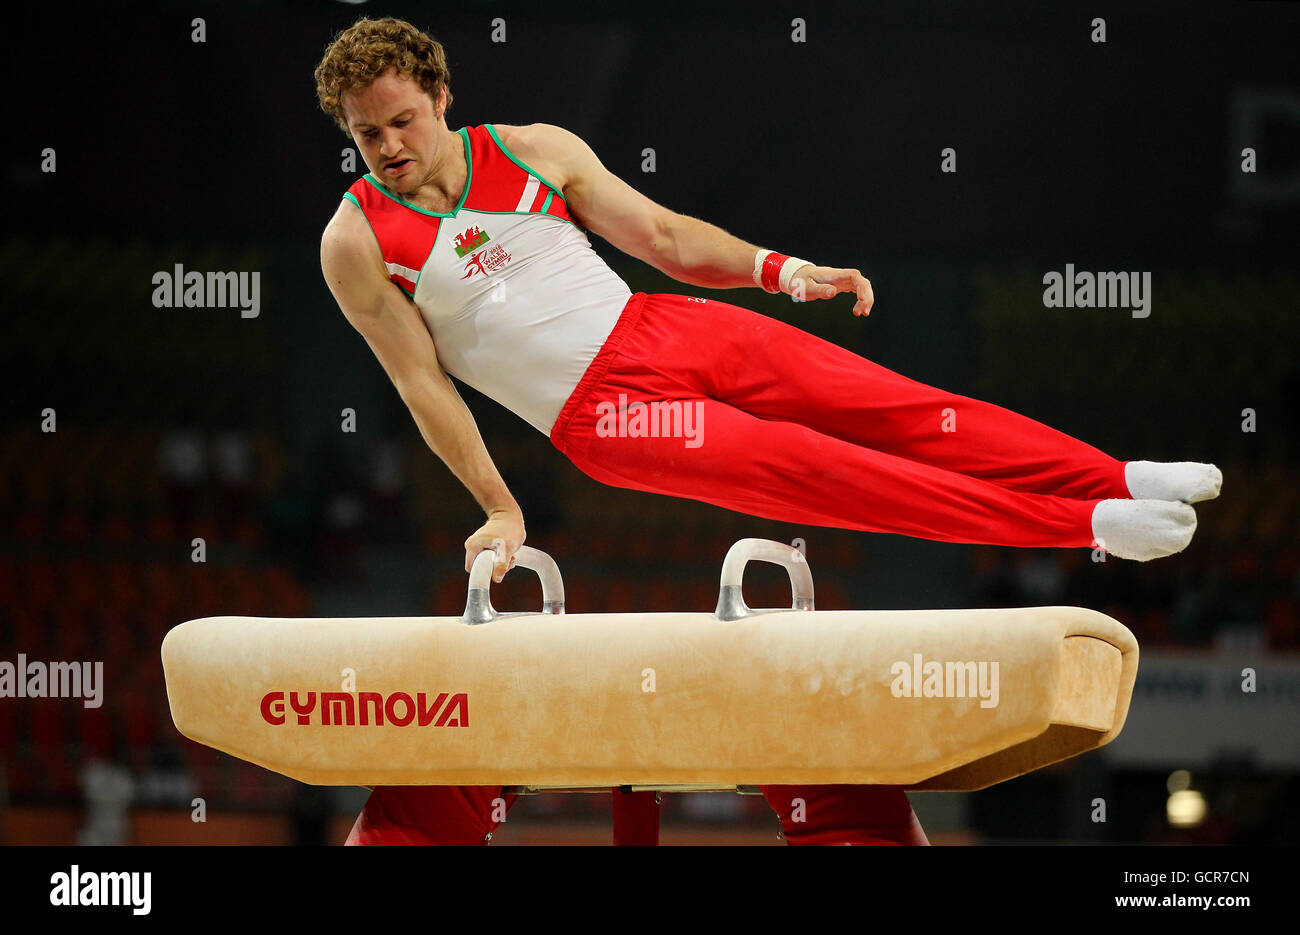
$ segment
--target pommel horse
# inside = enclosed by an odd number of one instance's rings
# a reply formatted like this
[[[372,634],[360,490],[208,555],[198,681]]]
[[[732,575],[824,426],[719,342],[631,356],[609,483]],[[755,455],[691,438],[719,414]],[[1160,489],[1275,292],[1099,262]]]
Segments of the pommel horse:
[[[891,784],[914,790],[978,790],[1099,747],[1117,737],[1126,719],[1138,665],[1138,644],[1129,629],[1101,612],[1074,607],[889,611],[816,611],[811,571],[802,552],[780,542],[741,538],[724,556],[717,609],[709,612],[567,614],[561,572],[548,554],[525,545],[515,563],[538,574],[542,590],[541,612],[497,612],[489,598],[494,553],[482,551],[472,563],[464,613],[459,617],[277,618],[222,616],[193,619],[170,630],[161,649],[173,721],[186,737],[305,783],[321,785],[501,785],[513,793],[614,791],[614,844],[657,844],[660,794],[712,790],[756,792],[759,784]],[[741,594],[744,569],[753,560],[777,563],[787,570],[793,594],[790,608],[749,608]]]

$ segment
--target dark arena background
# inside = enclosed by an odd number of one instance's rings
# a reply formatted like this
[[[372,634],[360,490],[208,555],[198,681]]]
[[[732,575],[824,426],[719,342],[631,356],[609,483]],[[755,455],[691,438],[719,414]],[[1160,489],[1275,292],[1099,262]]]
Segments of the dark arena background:
[[[1300,431],[1300,275],[1300,5],[1289,3],[657,3],[344,3],[266,2],[21,5],[10,13],[4,178],[7,227],[0,251],[0,356],[8,390],[0,436],[0,659],[102,662],[99,699],[0,696],[0,842],[7,844],[342,844],[367,794],[362,788],[309,786],[185,739],[173,725],[159,653],[166,632],[201,616],[459,616],[465,605],[464,541],[483,521],[482,509],[428,447],[374,355],[341,313],[320,275],[320,233],[364,165],[316,102],[313,71],[330,39],[360,16],[407,18],[447,47],[454,98],[447,125],[553,123],[582,136],[610,170],[655,201],[755,243],[869,276],[877,299],[869,319],[851,315],[852,297],[799,305],[753,288],[709,294],[796,325],[917,380],[1017,410],[1124,459],[1213,462],[1223,468],[1223,496],[1197,506],[1200,527],[1186,552],[1148,563],[1097,559],[1089,549],[1011,549],[776,523],[697,503],[602,486],[581,473],[524,421],[463,384],[457,384],[526,520],[529,544],[557,558],[572,612],[712,611],[723,554],[740,537],[804,541],[822,611],[1080,605],[1127,625],[1142,646],[1137,683],[1124,733],[1104,748],[975,793],[913,793],[912,804],[933,844],[1295,844],[1300,836]],[[664,797],[661,843],[781,845],[778,821],[762,797],[713,791]],[[609,844],[610,796],[549,793],[522,798],[491,844]],[[1043,277],[1066,269],[1149,273],[1149,309],[1048,307]],[[157,307],[153,275],[177,268],[259,275],[256,315],[234,307]],[[592,236],[593,246],[634,291],[701,294]],[[790,586],[777,566],[756,565],[746,579],[752,606],[788,603]],[[538,603],[537,577],[517,568],[492,590],[496,608],[521,610]]]

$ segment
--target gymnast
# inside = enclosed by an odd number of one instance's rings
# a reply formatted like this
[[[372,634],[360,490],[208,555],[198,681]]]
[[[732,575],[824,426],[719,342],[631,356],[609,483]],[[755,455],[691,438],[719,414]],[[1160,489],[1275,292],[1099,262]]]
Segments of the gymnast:
[[[821,266],[738,240],[718,227],[659,206],[607,170],[584,140],[559,126],[484,124],[451,131],[444,117],[453,100],[443,45],[402,19],[359,20],[330,43],[315,73],[319,105],[354,142],[370,172],[350,186],[321,237],[322,272],[345,317],[367,342],[404,401],[427,444],[475,497],[487,519],[465,542],[466,572],[480,550],[495,549],[498,582],[526,537],[522,512],[500,476],[449,373],[505,406],[540,431],[586,475],[606,485],[687,498],[778,521],[1001,546],[1099,548],[1120,558],[1145,561],[1183,551],[1196,529],[1193,503],[1218,496],[1222,476],[1214,464],[1117,460],[1090,445],[1004,408],[921,384],[783,322],[709,297],[633,292],[592,249],[587,230],[678,281],[706,289],[758,288],[808,302],[852,293],[854,315],[869,315],[874,301],[871,282],[857,270]],[[925,838],[901,790],[891,787],[763,787],[791,843],[925,843]],[[500,788],[376,789],[349,842],[481,841],[493,826],[488,807]],[[788,822],[793,798],[803,798],[814,821]]]

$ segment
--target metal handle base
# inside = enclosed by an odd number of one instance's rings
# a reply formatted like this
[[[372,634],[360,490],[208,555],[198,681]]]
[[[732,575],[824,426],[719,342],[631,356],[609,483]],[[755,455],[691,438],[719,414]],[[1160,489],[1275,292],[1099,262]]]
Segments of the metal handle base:
[[[810,611],[814,609],[814,592],[811,571],[802,552],[783,543],[755,538],[745,538],[734,543],[723,560],[719,598],[715,616],[724,621],[733,621],[758,614],[782,611],[787,608],[752,609],[745,604],[742,592],[742,581],[745,565],[752,560],[760,560],[782,565],[787,570],[792,586],[792,609],[798,611]]]
[[[461,622],[470,625],[478,625],[505,617],[530,615],[537,612],[498,612],[491,605],[489,593],[495,561],[495,551],[487,548],[476,556],[471,566],[466,606]],[[548,554],[532,547],[521,546],[513,557],[516,565],[536,572],[541,582],[543,598],[542,614],[563,614],[565,609],[563,582],[557,564]]]

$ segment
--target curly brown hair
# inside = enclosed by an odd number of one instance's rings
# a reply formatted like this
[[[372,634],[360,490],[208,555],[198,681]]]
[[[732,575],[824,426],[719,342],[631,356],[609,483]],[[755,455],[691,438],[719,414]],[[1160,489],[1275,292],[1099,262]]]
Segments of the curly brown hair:
[[[315,72],[316,89],[321,109],[332,116],[344,134],[351,135],[341,101],[344,91],[363,89],[389,68],[396,68],[398,73],[413,78],[429,94],[436,105],[440,92],[450,78],[445,51],[440,43],[408,22],[391,17],[378,19],[362,18],[338,35],[328,47]],[[451,107],[453,97],[447,88],[447,110]]]

